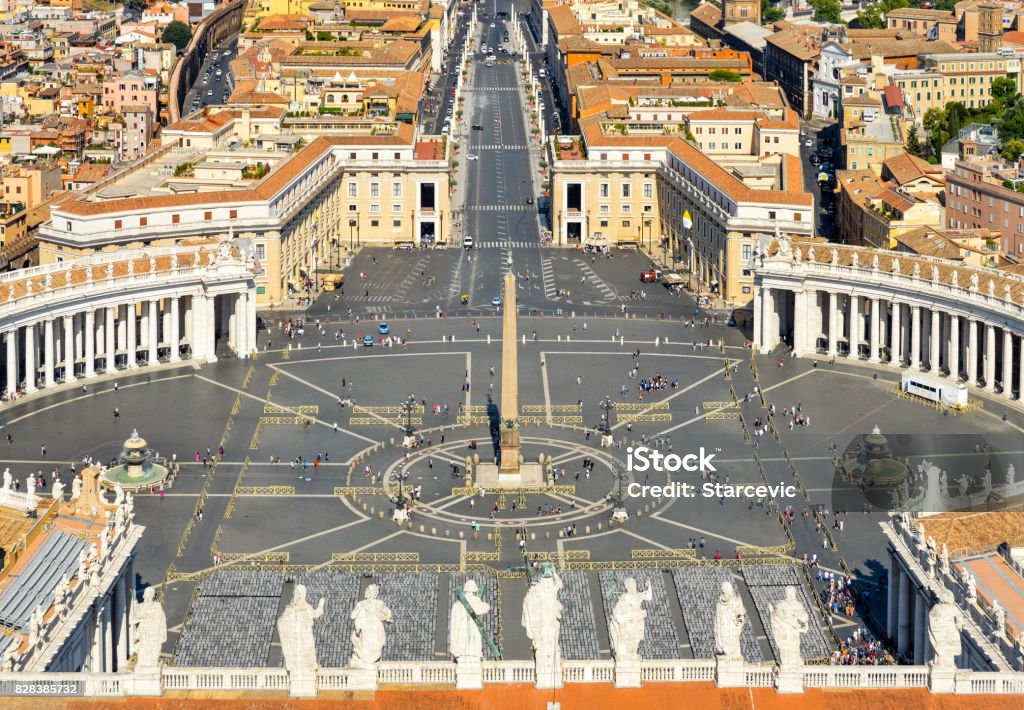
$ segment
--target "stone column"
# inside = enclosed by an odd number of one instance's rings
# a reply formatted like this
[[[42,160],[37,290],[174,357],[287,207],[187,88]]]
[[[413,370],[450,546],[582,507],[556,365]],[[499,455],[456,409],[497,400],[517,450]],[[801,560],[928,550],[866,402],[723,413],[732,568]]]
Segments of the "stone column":
[[[236,352],[240,358],[248,357],[250,348],[247,338],[247,330],[245,326],[248,309],[247,304],[247,293],[244,291],[236,295],[234,314],[234,326],[236,345]]]
[[[117,350],[127,350],[127,335],[128,307],[125,305],[118,306],[117,339]]]
[[[948,359],[950,375],[954,380],[959,380],[960,362],[960,321],[959,316],[955,314],[951,314],[949,318],[949,348]]]
[[[860,297],[852,293],[849,300],[849,324],[848,328],[849,336],[849,356],[855,358],[859,358],[859,347],[861,339],[862,322],[860,312]]]
[[[54,374],[54,325],[53,318],[47,318],[44,322],[43,338],[44,342],[44,387],[51,387],[55,385]]]
[[[753,340],[753,347],[759,350],[763,349],[761,337],[762,322],[761,301],[761,286],[755,285],[752,304],[753,322],[752,338]]]
[[[914,665],[923,665],[926,660],[926,641],[927,605],[922,593],[919,592],[914,595],[914,631],[913,653]]]
[[[902,304],[893,300],[892,305],[891,332],[890,347],[892,354],[890,365],[897,367],[902,367],[904,355],[903,338],[901,319]]]
[[[123,577],[119,577],[113,588],[114,598],[115,656],[116,670],[122,672],[126,670],[128,661],[127,624],[127,601],[125,595],[125,586],[123,582]]]
[[[158,363],[158,300],[148,300],[148,364],[153,365]]]
[[[1004,327],[1002,331],[1003,347],[1002,370],[1003,396],[1009,399],[1013,399],[1014,372],[1013,351],[1013,336],[1011,331]]]
[[[84,377],[90,378],[95,376],[95,360],[96,356],[95,349],[95,314],[94,309],[90,307],[85,313],[84,319],[85,341],[85,362]]]
[[[899,592],[897,642],[897,652],[904,655],[909,649],[911,641],[911,616],[912,592],[910,576],[901,570],[899,577]]]
[[[137,353],[137,345],[138,341],[136,332],[137,318],[135,303],[132,302],[126,305],[127,321],[127,353],[128,369],[136,369],[138,366],[136,361]]]
[[[205,348],[207,362],[217,362],[216,349],[216,338],[217,334],[216,323],[216,305],[217,301],[215,296],[209,296],[206,300],[206,311],[204,319],[205,323]]]
[[[871,298],[870,313],[870,331],[869,335],[870,345],[870,349],[869,362],[876,363],[880,361],[879,353],[880,345],[880,302],[878,297]]]
[[[112,600],[108,597],[105,601],[102,614],[104,655],[103,656],[103,672],[109,673],[113,671],[113,653],[112,642],[113,638],[112,625]]]
[[[910,362],[909,367],[913,370],[918,370],[920,366],[921,332],[921,318],[920,307],[916,305],[911,305],[911,351],[909,360]]]
[[[239,296],[235,294],[223,296],[224,304],[224,309],[222,312],[222,316],[226,321],[228,325],[228,345],[235,353],[240,355],[242,351],[239,334],[239,319],[238,302]]]
[[[773,349],[776,343],[778,335],[777,330],[773,330],[774,322],[774,314],[775,302],[773,289],[767,287],[763,289],[762,298],[762,339],[763,349],[766,351]]]
[[[18,362],[19,358],[18,347],[18,328],[11,328],[6,333],[6,389],[9,397],[16,393],[19,382],[18,373]]]
[[[1024,340],[1022,338],[1019,349],[1018,376],[1020,380],[1019,395],[1018,400],[1024,403]]]
[[[802,357],[806,352],[808,348],[807,342],[808,336],[812,329],[808,321],[807,308],[808,301],[813,293],[802,289],[793,293],[793,316],[792,320],[793,330],[793,342],[794,354],[798,357]],[[813,345],[810,350],[813,352]]]
[[[170,343],[170,362],[176,362],[180,361],[180,315],[179,311],[180,305],[180,298],[176,296],[169,298],[169,309],[170,315],[169,322],[170,326],[168,330]]]
[[[63,341],[63,350],[65,373],[65,382],[72,382],[76,380],[75,371],[75,366],[76,352],[74,346],[74,317],[66,314],[63,318],[63,330],[64,334]]]
[[[828,355],[833,358],[837,354],[838,332],[837,334],[838,324],[838,294],[835,292],[829,292],[828,305],[829,311],[828,324],[829,322],[828,345]]]
[[[111,373],[115,371],[116,331],[115,323],[116,307],[111,306],[106,308],[106,320],[105,333],[106,343],[105,348],[106,372]]]
[[[968,318],[967,368],[967,383],[972,386],[977,385],[978,345],[978,322],[973,318]]]
[[[258,348],[257,341],[257,322],[256,293],[254,288],[247,290],[247,310],[245,324],[247,335],[247,341],[251,352]]]
[[[931,323],[929,335],[929,342],[930,348],[928,368],[929,372],[939,374],[941,365],[940,355],[941,351],[941,313],[935,308],[931,308]]]
[[[26,392],[35,392],[37,389],[36,384],[37,368],[36,351],[37,347],[36,328],[36,324],[30,324],[25,327],[24,349],[25,353],[26,388]]]
[[[899,589],[901,570],[895,554],[890,551],[888,586],[887,632],[891,639],[897,639],[899,619],[898,613],[899,607]]]
[[[985,323],[985,353],[984,358],[985,390],[991,392],[995,390],[996,356],[996,341],[995,326],[989,323]]]

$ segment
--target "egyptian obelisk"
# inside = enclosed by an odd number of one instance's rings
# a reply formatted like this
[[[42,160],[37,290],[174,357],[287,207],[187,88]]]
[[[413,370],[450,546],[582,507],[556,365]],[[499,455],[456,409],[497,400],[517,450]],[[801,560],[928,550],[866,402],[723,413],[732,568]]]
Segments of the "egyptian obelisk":
[[[508,269],[504,279],[504,306],[502,344],[502,372],[500,414],[500,458],[499,473],[503,475],[520,473],[520,434],[519,429],[517,323],[517,300],[516,281],[510,248],[508,255]]]

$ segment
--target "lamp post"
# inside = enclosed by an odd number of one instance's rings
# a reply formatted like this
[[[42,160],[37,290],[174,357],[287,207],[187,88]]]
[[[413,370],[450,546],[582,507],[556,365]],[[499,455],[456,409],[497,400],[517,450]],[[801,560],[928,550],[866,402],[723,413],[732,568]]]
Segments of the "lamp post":
[[[355,229],[357,223],[355,219],[350,219],[348,223],[350,228],[350,252],[354,251],[353,244],[353,237]]]
[[[412,416],[416,403],[415,395],[410,394],[408,398],[402,403],[402,408],[406,416],[406,423],[404,429],[404,440],[403,445],[407,448],[414,448],[416,444],[415,429],[412,423]]]
[[[625,498],[623,490],[623,486],[630,477],[629,473],[625,469],[620,463],[617,462],[612,465],[612,475],[617,484],[616,490],[608,496],[614,507],[612,518],[613,521],[622,523],[628,520],[628,514],[625,508]]]
[[[599,405],[604,412],[601,418],[601,430],[602,434],[601,447],[609,447],[613,445],[613,438],[610,419],[610,412],[614,409],[615,405],[610,397],[606,397]]]
[[[395,501],[396,509],[404,511],[405,506],[408,504],[408,500],[405,496],[403,482],[410,476],[409,472],[402,469],[400,469],[390,475],[390,479],[393,483],[397,482],[399,489]]]

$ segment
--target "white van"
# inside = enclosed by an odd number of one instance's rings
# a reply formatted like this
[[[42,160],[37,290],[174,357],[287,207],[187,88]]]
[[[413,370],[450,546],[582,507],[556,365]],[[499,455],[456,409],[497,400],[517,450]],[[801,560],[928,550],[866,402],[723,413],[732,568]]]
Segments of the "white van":
[[[463,240],[463,245],[464,249],[472,249],[474,245],[474,240],[472,236],[466,235]]]

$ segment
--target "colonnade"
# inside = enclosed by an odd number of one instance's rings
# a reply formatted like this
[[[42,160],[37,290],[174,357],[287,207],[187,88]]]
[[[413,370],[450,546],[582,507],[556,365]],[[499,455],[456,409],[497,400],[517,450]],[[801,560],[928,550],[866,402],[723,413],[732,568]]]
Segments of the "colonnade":
[[[796,356],[848,357],[952,378],[991,392],[1000,392],[1008,399],[1019,399],[1024,371],[1024,350],[1021,331],[1006,317],[973,309],[958,312],[947,303],[926,301],[921,294],[904,298],[890,295],[860,294],[852,287],[818,288],[806,286],[791,288],[762,283],[754,295],[754,344],[764,353],[782,343],[792,347]]]
[[[6,327],[0,326],[3,342],[3,355],[0,360],[3,375],[0,381],[8,398],[14,393],[25,394],[56,385],[94,377],[97,373],[130,370],[160,362],[176,363],[184,358],[209,362],[217,361],[218,344],[223,343],[233,352],[244,355],[255,349],[255,298],[248,290],[217,295],[203,291],[150,297],[127,297],[119,302],[102,305],[87,302],[83,306],[52,310],[35,318],[13,319]]]

